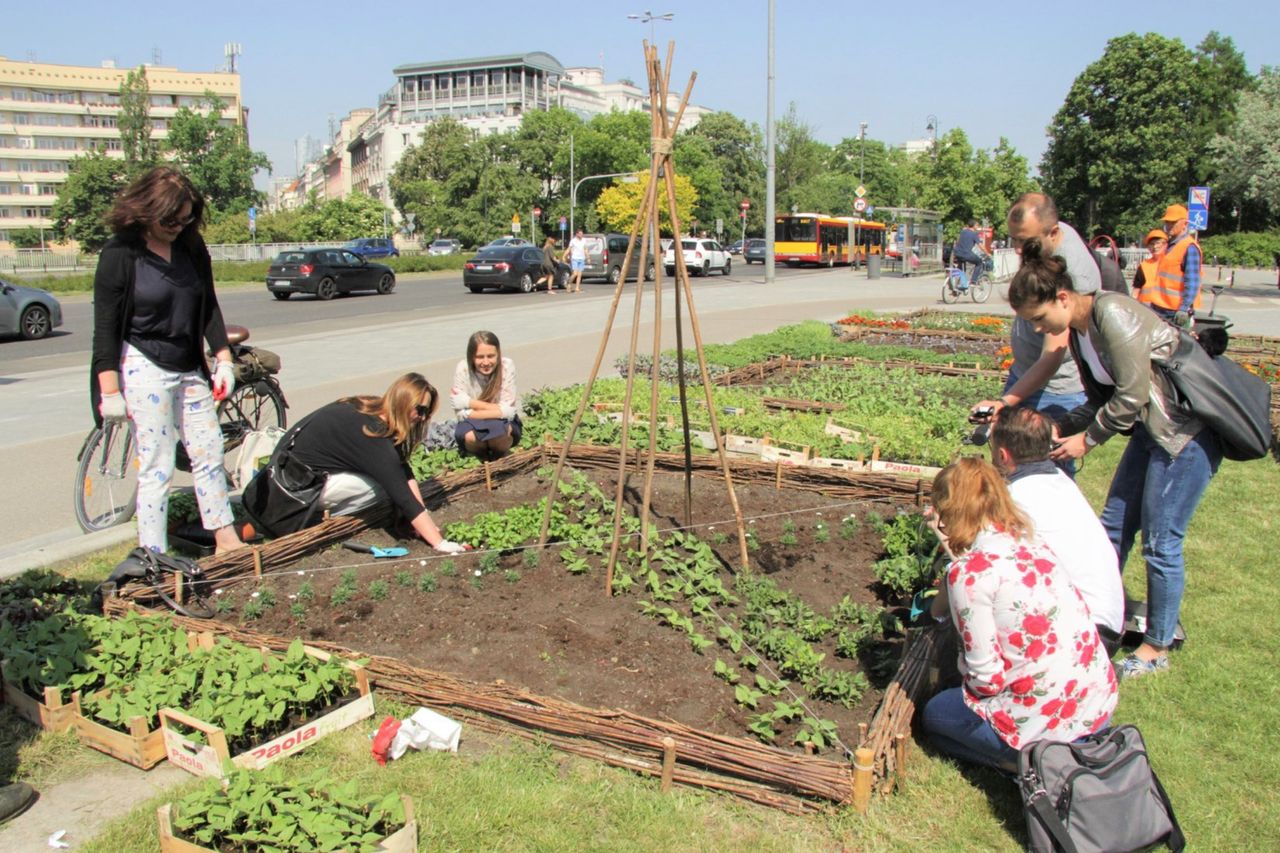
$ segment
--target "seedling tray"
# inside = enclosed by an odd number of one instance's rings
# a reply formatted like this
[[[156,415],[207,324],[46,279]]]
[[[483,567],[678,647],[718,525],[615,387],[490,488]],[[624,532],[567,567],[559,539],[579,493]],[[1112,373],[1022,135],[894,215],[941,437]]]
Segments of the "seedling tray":
[[[165,754],[171,763],[197,776],[223,777],[226,763],[247,769],[260,770],[279,759],[296,753],[327,735],[350,726],[374,714],[373,698],[365,668],[348,662],[355,676],[357,688],[356,698],[342,704],[325,714],[307,721],[292,730],[232,757],[223,729],[176,709],[166,708],[159,711],[160,726]],[[173,722],[201,732],[207,737],[208,744],[197,743],[172,727]],[[330,654],[307,646],[306,654],[328,661]]]
[[[411,853],[418,849],[418,831],[411,800],[408,796],[402,795],[401,799],[405,814],[405,824],[398,830],[380,840],[376,849],[390,853]],[[190,842],[177,836],[172,825],[171,804],[165,804],[159,808],[157,812],[161,853],[219,853],[219,851]]]
[[[45,687],[43,702],[26,694],[17,684],[11,683],[3,673],[6,662],[0,662],[0,678],[3,678],[3,696],[5,702],[13,707],[17,714],[40,728],[53,732],[61,732],[67,730],[74,724],[79,712],[80,697],[78,692],[72,694],[70,702],[64,704],[60,691],[53,687]]]

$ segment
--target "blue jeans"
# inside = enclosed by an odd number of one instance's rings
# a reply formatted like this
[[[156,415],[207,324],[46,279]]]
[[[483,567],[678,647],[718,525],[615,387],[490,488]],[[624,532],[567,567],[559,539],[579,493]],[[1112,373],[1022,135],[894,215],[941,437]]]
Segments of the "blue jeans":
[[[1187,526],[1209,482],[1219,466],[1223,454],[1212,431],[1204,428],[1175,458],[1154,442],[1142,424],[1137,425],[1115,473],[1100,520],[1118,554],[1121,572],[1139,529],[1143,532],[1143,556],[1147,566],[1148,603],[1145,642],[1159,648],[1167,648],[1173,640],[1185,584],[1184,542]]]
[[[999,736],[991,724],[979,716],[964,703],[962,686],[940,691],[926,704],[922,719],[931,744],[942,752],[965,761],[992,767],[999,770],[1016,773],[1018,768],[1018,751],[1007,745]]]
[[[1022,404],[1057,420],[1075,408],[1085,403],[1087,399],[1083,391],[1065,394],[1051,393],[1042,388],[1027,397]],[[1076,470],[1075,459],[1054,463],[1069,476],[1074,478]],[[1019,376],[1011,372],[1002,391],[1002,395],[1008,392],[1018,380]]]

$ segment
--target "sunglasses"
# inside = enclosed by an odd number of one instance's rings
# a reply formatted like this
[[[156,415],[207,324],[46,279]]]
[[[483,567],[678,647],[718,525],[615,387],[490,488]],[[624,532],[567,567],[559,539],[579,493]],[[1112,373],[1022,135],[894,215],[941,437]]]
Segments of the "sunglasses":
[[[195,221],[195,216],[191,215],[185,218],[181,218],[174,216],[165,217],[159,220],[159,226],[167,229],[184,228]]]
[[[431,411],[429,407],[425,405],[415,405],[415,411],[419,417],[425,420],[430,417]]]

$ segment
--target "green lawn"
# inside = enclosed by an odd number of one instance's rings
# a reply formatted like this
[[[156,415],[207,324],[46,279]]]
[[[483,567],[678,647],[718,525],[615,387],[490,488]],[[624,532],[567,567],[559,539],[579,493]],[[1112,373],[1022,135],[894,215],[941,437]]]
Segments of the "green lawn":
[[[664,796],[655,782],[519,741],[466,730],[459,755],[412,754],[384,769],[372,763],[367,736],[384,714],[405,711],[384,700],[374,720],[325,741],[290,761],[300,775],[320,768],[343,778],[357,778],[372,791],[399,790],[412,796],[421,818],[421,849],[586,850],[1019,850],[1023,842],[1020,810],[1013,785],[990,773],[968,771],[913,746],[905,792],[874,801],[867,817],[845,811],[798,819],[722,796],[680,788]],[[1280,850],[1280,759],[1272,746],[1280,725],[1280,643],[1272,602],[1280,593],[1276,498],[1280,493],[1280,467],[1270,461],[1225,464],[1212,483],[1187,538],[1188,582],[1182,618],[1190,639],[1167,673],[1122,685],[1117,721],[1138,723],[1146,736],[1155,766],[1171,795],[1192,850]],[[0,716],[0,746],[30,740],[17,751],[17,775],[44,786],[106,759],[78,746],[71,736],[38,735],[6,713]],[[82,850],[111,851],[155,849],[156,800],[125,810]],[[1089,456],[1079,479],[1094,505],[1100,505],[1124,442],[1118,438]],[[64,569],[71,574],[101,578],[127,548]],[[1130,562],[1129,592],[1142,596],[1143,575],[1140,555]]]

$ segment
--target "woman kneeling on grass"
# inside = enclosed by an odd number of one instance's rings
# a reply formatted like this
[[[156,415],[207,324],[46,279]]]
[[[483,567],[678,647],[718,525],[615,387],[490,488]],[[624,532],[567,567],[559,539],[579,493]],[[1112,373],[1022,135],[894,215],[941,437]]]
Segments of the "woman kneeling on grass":
[[[1029,521],[1014,504],[1001,475],[987,461],[969,456],[946,466],[934,480],[932,496],[940,536],[954,557],[945,574],[945,593],[949,611],[963,647],[959,660],[963,686],[940,691],[926,706],[922,721],[933,745],[950,756],[1016,773],[1019,750],[1039,740],[1069,742],[1106,728],[1117,701],[1116,678],[1088,610],[1052,551],[1034,537]]]
[[[499,340],[493,332],[481,330],[474,333],[468,341],[466,358],[457,364],[451,391],[451,402],[458,419],[455,434],[459,452],[488,460],[499,458],[519,442],[522,432],[522,424],[519,416],[520,402],[516,386],[515,368],[511,359],[502,357]]]
[[[1069,342],[1089,401],[1057,420],[1060,443],[1050,456],[1056,461],[1080,458],[1117,433],[1132,433],[1112,481],[1100,520],[1117,552],[1122,572],[1139,528],[1147,567],[1148,613],[1143,643],[1121,665],[1122,678],[1141,676],[1168,669],[1168,649],[1174,639],[1185,582],[1184,541],[1189,522],[1223,456],[1215,433],[1179,404],[1170,380],[1152,364],[1169,358],[1179,345],[1179,331],[1127,295],[1111,293],[1077,294],[1060,257],[1044,257],[1038,239],[1024,244],[1021,267],[1011,283],[1008,298],[1015,312],[1040,332],[1053,335],[1069,330]]]
[[[395,380],[384,395],[348,397],[322,407],[299,424],[292,455],[314,471],[327,474],[319,506],[334,515],[352,515],[389,501],[420,537],[440,553],[461,554],[464,546],[445,540],[423,503],[420,490],[407,464],[408,456],[420,441],[438,404],[438,391],[419,373],[409,373]]]

